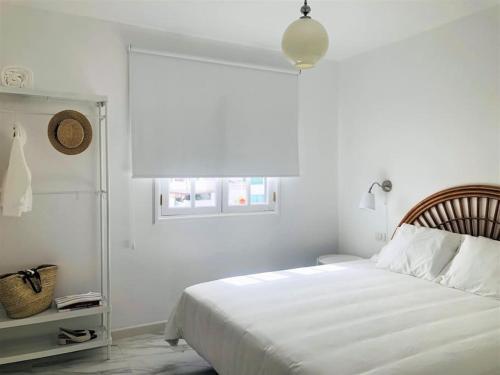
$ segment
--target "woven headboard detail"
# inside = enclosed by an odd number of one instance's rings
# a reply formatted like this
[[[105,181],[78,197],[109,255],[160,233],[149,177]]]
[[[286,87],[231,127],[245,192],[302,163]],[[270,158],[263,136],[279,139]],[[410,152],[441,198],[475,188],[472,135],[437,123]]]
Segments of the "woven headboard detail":
[[[401,221],[398,226],[404,223],[445,230],[457,233],[487,237],[496,240],[500,240],[500,186],[492,185],[467,185],[447,189],[436,193],[424,199],[410,210]]]

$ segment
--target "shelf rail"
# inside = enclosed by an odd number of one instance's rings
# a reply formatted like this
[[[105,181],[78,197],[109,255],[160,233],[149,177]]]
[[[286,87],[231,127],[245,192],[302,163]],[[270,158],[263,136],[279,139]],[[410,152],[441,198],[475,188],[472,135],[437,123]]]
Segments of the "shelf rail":
[[[44,191],[32,192],[33,195],[70,195],[89,194],[94,194],[96,195],[107,194],[107,190],[67,190],[63,191]],[[2,190],[0,190],[0,195],[2,192]]]
[[[0,113],[11,114],[18,115],[16,114],[26,115],[30,115],[49,116],[53,116],[57,114],[54,112],[31,111],[24,110],[8,109],[0,108]],[[94,114],[90,114],[85,112],[79,111],[87,117],[92,118],[90,117],[94,117]]]

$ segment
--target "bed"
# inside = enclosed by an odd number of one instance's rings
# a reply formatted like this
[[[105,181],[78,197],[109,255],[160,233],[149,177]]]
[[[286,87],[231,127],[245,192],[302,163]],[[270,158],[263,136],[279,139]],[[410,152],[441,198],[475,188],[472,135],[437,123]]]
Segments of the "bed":
[[[166,339],[173,344],[182,337],[222,375],[270,375],[293,374],[335,375],[346,374],[465,374],[500,374],[500,301],[451,288],[429,281],[376,268],[372,260],[357,261],[236,277],[196,285],[186,289],[166,327]],[[500,240],[500,187],[475,185],[449,189],[430,196],[413,208],[401,222]]]

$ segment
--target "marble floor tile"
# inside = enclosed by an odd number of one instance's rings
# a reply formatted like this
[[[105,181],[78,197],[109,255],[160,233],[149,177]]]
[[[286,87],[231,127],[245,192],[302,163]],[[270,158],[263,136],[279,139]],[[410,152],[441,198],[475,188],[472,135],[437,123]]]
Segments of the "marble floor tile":
[[[124,374],[143,375],[147,374],[170,375],[217,375],[210,365],[181,339],[178,346],[172,347],[164,341],[162,335],[149,334],[115,341],[111,351],[111,360],[106,360],[106,349],[97,349],[73,353],[15,364],[0,366],[0,374],[25,375],[87,375],[92,374],[107,375]]]

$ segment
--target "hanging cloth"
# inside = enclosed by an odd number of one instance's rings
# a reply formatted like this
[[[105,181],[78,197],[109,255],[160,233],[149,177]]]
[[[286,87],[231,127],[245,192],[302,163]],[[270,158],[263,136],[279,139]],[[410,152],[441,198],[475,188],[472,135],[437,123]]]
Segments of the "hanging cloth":
[[[26,161],[24,153],[24,147],[27,139],[25,130],[19,123],[15,123],[8,168],[4,177],[2,187],[2,193],[0,199],[0,205],[2,208],[2,215],[19,217],[23,213],[31,211],[32,205],[31,173]]]

